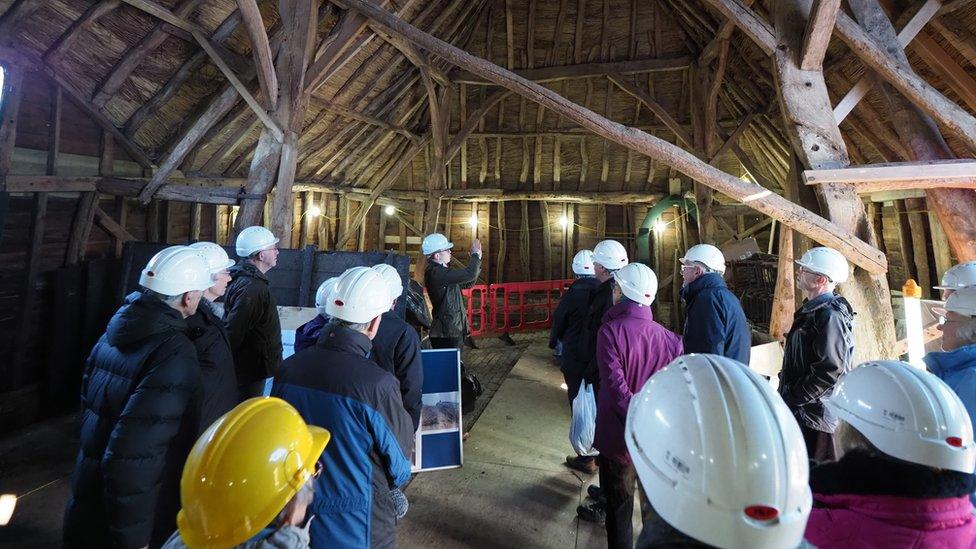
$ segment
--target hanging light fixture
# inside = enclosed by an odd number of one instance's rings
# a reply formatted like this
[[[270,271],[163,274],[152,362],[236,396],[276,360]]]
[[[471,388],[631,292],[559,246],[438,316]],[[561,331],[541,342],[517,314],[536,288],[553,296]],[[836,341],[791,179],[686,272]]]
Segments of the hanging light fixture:
[[[395,214],[396,210],[394,206],[392,205],[386,205],[384,209],[384,213],[388,216],[392,216]]]
[[[469,219],[468,221],[469,225],[473,228],[477,228],[478,222],[478,218],[476,214],[472,214]]]
[[[313,205],[308,209],[307,214],[311,217],[317,217],[321,215],[321,208]]]
[[[569,224],[569,220],[567,216],[563,215],[559,218],[558,223],[561,227],[565,229]]]
[[[658,218],[653,224],[653,228],[656,234],[661,235],[665,231],[666,227],[666,223],[662,219]]]

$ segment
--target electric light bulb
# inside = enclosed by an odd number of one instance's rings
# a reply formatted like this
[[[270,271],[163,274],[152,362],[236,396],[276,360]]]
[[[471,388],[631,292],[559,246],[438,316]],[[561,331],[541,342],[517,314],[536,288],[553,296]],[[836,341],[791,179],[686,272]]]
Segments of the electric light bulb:
[[[660,219],[659,219],[654,222],[654,223],[653,227],[655,232],[659,234],[663,233],[666,228],[666,224]]]
[[[312,217],[317,217],[321,215],[321,211],[320,207],[316,206],[311,206],[308,210],[308,215]]]
[[[569,219],[564,215],[559,218],[558,222],[561,227],[565,228],[567,227],[569,223]]]
[[[390,216],[394,215],[396,211],[395,207],[391,205],[387,205],[384,209],[384,213],[389,216]]]
[[[17,496],[13,494],[4,494],[0,496],[0,526],[6,526],[12,517],[17,501]]]
[[[468,221],[469,225],[473,228],[476,228],[478,223],[478,218],[476,214],[472,214],[469,219]]]

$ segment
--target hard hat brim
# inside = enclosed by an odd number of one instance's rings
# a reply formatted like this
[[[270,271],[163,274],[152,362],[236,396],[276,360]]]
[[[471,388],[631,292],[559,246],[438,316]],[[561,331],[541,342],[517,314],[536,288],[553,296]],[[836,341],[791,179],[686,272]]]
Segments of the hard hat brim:
[[[309,431],[312,436],[313,442],[310,453],[306,458],[308,463],[313,463],[318,460],[331,440],[331,433],[326,429],[312,425],[308,426]]]

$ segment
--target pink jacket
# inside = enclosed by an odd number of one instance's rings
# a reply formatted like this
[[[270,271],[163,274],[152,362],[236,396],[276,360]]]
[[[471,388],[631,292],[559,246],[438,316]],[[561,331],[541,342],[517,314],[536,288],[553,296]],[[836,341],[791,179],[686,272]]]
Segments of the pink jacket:
[[[813,508],[806,529],[806,540],[820,549],[841,548],[871,548],[886,549],[909,548],[965,548],[976,547],[976,518],[972,515],[973,507],[967,496],[932,499],[920,499],[891,496],[839,494],[827,495],[814,493],[815,502],[823,507]]]

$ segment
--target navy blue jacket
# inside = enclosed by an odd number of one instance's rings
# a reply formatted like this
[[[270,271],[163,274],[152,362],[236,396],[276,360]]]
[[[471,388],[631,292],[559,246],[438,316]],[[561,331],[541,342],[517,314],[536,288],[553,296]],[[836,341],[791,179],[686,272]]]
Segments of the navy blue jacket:
[[[328,323],[328,319],[320,314],[298,328],[295,333],[294,350],[295,353],[315,345],[319,338],[323,327]]]
[[[378,365],[395,376],[399,381],[402,400],[405,409],[410,416],[415,430],[419,429],[422,407],[423,371],[420,340],[416,331],[393,311],[384,312],[377,334],[372,341],[373,350],[370,356]]]
[[[72,493],[65,512],[63,534],[64,547],[139,547],[162,544],[176,527],[176,514],[180,508],[179,487],[184,462],[198,434],[201,380],[196,351],[187,336],[187,324],[178,312],[154,296],[137,292],[127,296],[88,358],[82,383],[81,445],[71,480]]]
[[[749,365],[751,342],[751,331],[739,300],[727,287],[721,275],[717,273],[705,273],[690,284],[681,289],[681,295],[686,304],[686,319],[683,336],[684,353],[706,353],[727,357]]]
[[[587,319],[589,301],[592,293],[600,284],[596,278],[589,276],[576,279],[563,294],[553,314],[553,319],[550,331],[549,347],[554,349],[558,340],[563,342],[561,365],[562,371],[571,375],[578,374],[585,368],[586,363],[582,362],[581,349],[585,345],[582,341],[583,330]]]
[[[333,439],[322,454],[322,473],[316,482],[316,495],[308,514],[315,516],[311,528],[311,542],[314,547],[358,548],[395,546],[395,510],[390,494],[391,487],[402,487],[410,477],[411,465],[408,457],[412,452],[414,436],[411,420],[402,405],[399,384],[395,377],[367,358],[372,346],[370,340],[362,333],[331,323],[324,327],[319,342],[313,347],[291,356],[283,362],[274,383],[272,393],[293,405],[308,423],[328,429]]]

